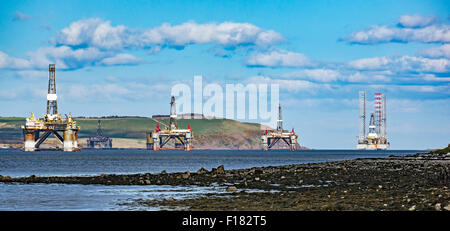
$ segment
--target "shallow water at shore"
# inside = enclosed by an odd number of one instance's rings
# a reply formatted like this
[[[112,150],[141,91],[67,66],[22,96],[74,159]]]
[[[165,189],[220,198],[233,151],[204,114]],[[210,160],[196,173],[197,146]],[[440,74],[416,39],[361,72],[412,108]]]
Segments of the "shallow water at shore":
[[[119,186],[64,184],[24,184],[18,183],[10,184],[0,183],[0,211],[23,210],[36,210],[40,211],[53,210],[61,211],[68,210],[72,211],[109,210],[159,210],[162,208],[156,207],[152,208],[146,207],[132,206],[128,205],[136,200],[156,199],[160,200],[172,198],[175,199],[186,199],[191,198],[208,193],[226,193],[226,188],[217,186],[204,187],[186,186],[153,185],[139,186]]]

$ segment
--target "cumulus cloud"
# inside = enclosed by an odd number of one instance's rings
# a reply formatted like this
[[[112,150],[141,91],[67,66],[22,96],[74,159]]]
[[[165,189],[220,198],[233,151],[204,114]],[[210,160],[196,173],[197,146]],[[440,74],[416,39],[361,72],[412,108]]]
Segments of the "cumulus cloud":
[[[371,70],[376,69],[380,69],[390,63],[390,60],[386,57],[375,57],[371,58],[365,58],[352,61],[348,63],[350,67],[352,67],[356,69],[362,69],[366,70],[367,69]]]
[[[274,50],[274,51],[263,53],[258,52],[249,57],[247,61],[247,65],[251,67],[257,66],[268,67],[300,67],[309,66],[313,64],[304,54],[282,50]]]
[[[399,19],[399,25],[403,26],[404,27],[423,27],[428,26],[436,22],[437,21],[437,17],[433,15],[425,17],[424,16],[416,15],[402,15]]]
[[[342,39],[351,43],[362,44],[375,44],[379,43],[400,42],[409,42],[438,43],[446,43],[450,42],[450,25],[433,25],[427,27],[414,29],[412,28],[392,28],[385,26],[373,26],[368,29],[352,33],[351,35]]]
[[[436,77],[436,75],[432,74],[425,74],[423,77],[423,79],[427,81],[442,82],[450,82],[450,77]]]
[[[423,50],[419,52],[420,55],[431,58],[445,58],[450,59],[450,44],[445,44],[443,45],[438,47],[434,47]]]
[[[387,82],[391,81],[391,78],[385,75],[385,74],[373,72],[365,72],[363,73],[358,71],[350,74],[346,77],[346,80],[349,82]]]
[[[284,38],[277,32],[270,30],[264,30],[248,23],[235,23],[231,22],[199,24],[192,22],[188,22],[178,25],[162,24],[161,26],[149,29],[132,29],[122,25],[112,26],[110,22],[95,18],[90,19],[75,21],[68,27],[61,30],[54,41],[56,44],[72,46],[87,46],[96,47],[102,49],[120,49],[134,47],[143,47],[148,48],[153,46],[160,47],[183,47],[192,44],[201,44],[212,43],[227,47],[246,46],[251,45],[261,47],[273,45],[284,41]]]
[[[367,58],[355,60],[348,63],[349,66],[355,69],[360,70],[387,70],[396,71],[425,72],[429,72],[444,73],[450,71],[450,60],[445,58],[439,59],[431,59],[422,57],[410,56],[400,56],[396,57],[381,57]]]
[[[141,63],[142,60],[129,54],[117,54],[113,52],[103,51],[93,47],[76,49],[66,46],[61,46],[59,47],[49,47],[39,48],[38,50],[27,53],[27,58],[13,58],[0,51],[0,69],[24,70],[31,69],[36,69],[38,70],[47,69],[49,64],[52,63],[56,64],[58,69],[77,69],[89,66],[102,65],[106,66],[121,65],[135,65]],[[18,73],[21,77],[23,74],[30,74],[35,77],[36,73],[28,71]]]
[[[0,51],[0,68],[3,69],[22,69],[31,67],[31,63],[27,60],[25,59],[15,58],[11,57],[5,53]]]
[[[141,61],[141,59],[137,58],[132,55],[128,54],[118,54],[112,57],[104,58],[101,62],[100,60],[100,64],[103,64],[107,66],[118,65],[136,65],[140,63]]]
[[[103,52],[95,48],[73,49],[67,46],[61,46],[59,47],[44,47],[32,52],[28,52],[27,55],[32,66],[39,69],[48,68],[48,63],[55,63],[58,68],[65,69],[76,69],[84,67],[84,66],[93,65],[98,61],[104,58],[113,55],[107,52]]]
[[[349,36],[342,38],[342,40],[357,44],[373,44],[395,42],[412,42],[435,43],[446,43],[450,42],[450,25],[442,24],[436,24],[437,19],[433,16],[428,17],[403,15],[399,18],[399,23],[397,27],[379,26],[372,26],[368,29],[354,32]]]

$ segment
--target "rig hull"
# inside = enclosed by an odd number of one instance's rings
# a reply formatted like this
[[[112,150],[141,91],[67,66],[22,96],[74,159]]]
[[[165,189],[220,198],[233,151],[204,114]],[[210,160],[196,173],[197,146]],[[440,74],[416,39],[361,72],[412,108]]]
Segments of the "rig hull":
[[[360,150],[385,150],[389,149],[389,144],[357,144],[357,149]]]

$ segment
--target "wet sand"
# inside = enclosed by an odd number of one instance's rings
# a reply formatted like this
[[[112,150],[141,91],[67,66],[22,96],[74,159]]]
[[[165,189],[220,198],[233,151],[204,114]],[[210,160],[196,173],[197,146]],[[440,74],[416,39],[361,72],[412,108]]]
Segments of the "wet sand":
[[[41,183],[92,184],[117,185],[190,185],[207,186],[214,184],[226,187],[230,193],[211,193],[199,198],[179,200],[170,198],[163,200],[138,200],[133,203],[140,206],[160,207],[169,210],[223,210],[227,211],[242,210],[368,210],[376,211],[385,210],[450,210],[450,154],[416,154],[402,157],[392,156],[385,158],[372,158],[330,162],[263,167],[257,167],[248,169],[226,170],[223,165],[211,170],[201,169],[196,172],[172,173],[119,175],[111,174],[103,174],[98,176],[38,177],[34,176],[17,178],[0,176],[0,182]]]

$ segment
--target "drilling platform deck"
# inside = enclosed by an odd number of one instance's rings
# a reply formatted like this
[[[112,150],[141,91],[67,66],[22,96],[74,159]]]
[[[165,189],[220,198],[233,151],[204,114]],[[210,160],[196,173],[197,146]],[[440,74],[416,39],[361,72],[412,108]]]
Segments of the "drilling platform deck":
[[[24,151],[29,152],[43,150],[60,150],[62,149],[58,146],[51,148],[40,148],[41,145],[52,133],[63,146],[62,150],[68,152],[81,150],[78,147],[78,132],[80,128],[72,118],[70,114],[63,120],[57,109],[57,100],[55,76],[55,64],[49,64],[49,81],[47,99],[47,111],[42,119],[35,118],[32,112],[30,118],[26,118],[26,123],[22,127],[24,138]],[[63,136],[58,133],[63,131]]]
[[[161,150],[174,149],[190,151],[192,148],[193,134],[189,124],[187,129],[179,129],[177,123],[177,118],[175,106],[175,97],[172,95],[170,105],[171,109],[170,120],[170,124],[163,130],[161,130],[158,123],[155,130],[147,133],[147,149],[156,151]],[[174,147],[170,148],[166,147],[170,141],[174,141]]]
[[[365,130],[366,122],[366,93],[363,91],[359,91],[359,134],[358,138],[357,149],[374,150],[385,150],[389,148],[390,144],[387,137],[386,124],[386,95],[381,93],[375,93],[375,97],[374,104],[375,113],[371,113],[369,125],[369,130],[366,137],[366,128]]]
[[[271,131],[265,130],[265,134],[261,136],[261,145],[263,150],[269,150],[275,148],[275,145],[281,140],[285,142],[290,150],[296,150],[298,145],[298,137],[295,133],[293,128],[291,132],[286,131],[288,130],[283,130],[282,123],[283,122],[281,116],[281,105],[279,105],[279,111],[277,123],[277,129]]]
[[[87,147],[90,148],[105,149],[112,148],[112,139],[108,138],[110,137],[105,137],[101,128],[101,120],[98,120],[98,122],[97,135],[93,137],[89,136],[89,137],[87,140]]]

